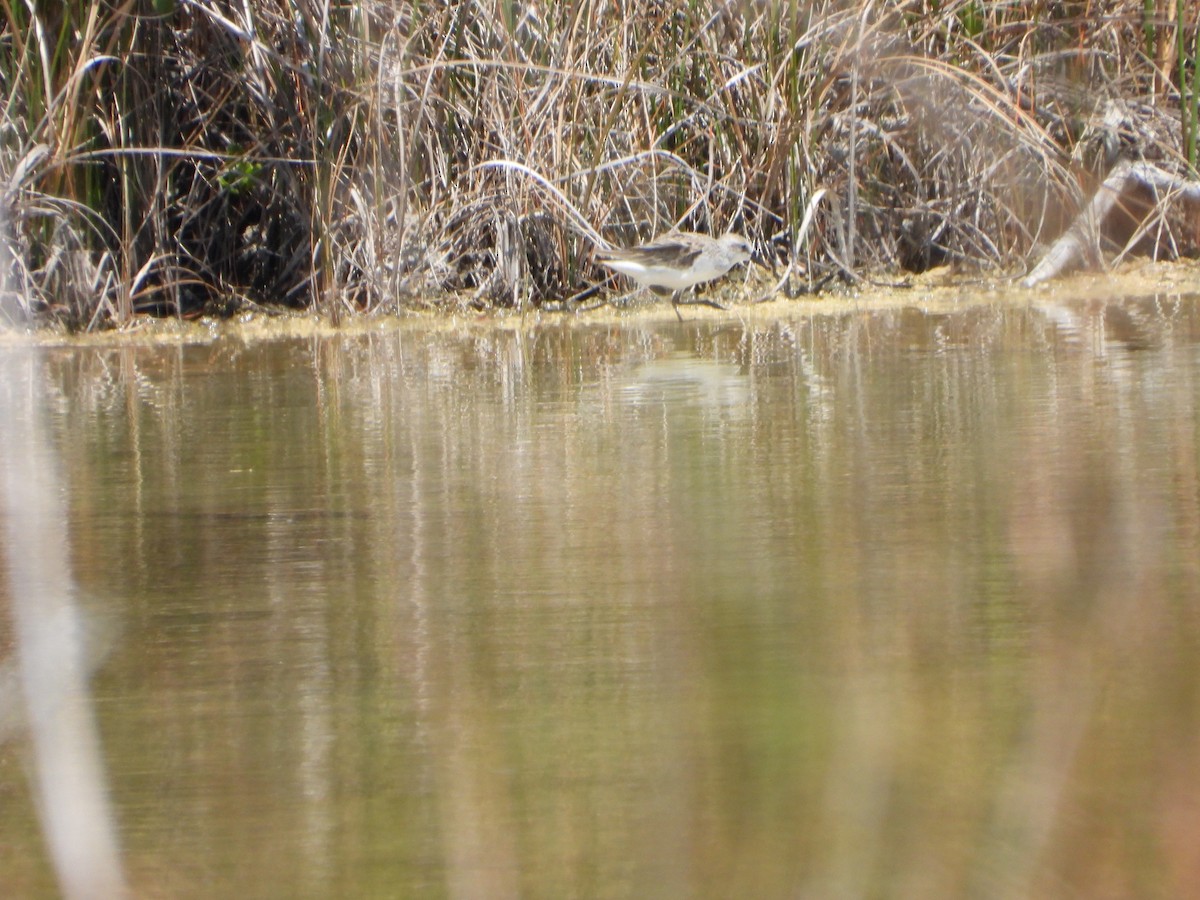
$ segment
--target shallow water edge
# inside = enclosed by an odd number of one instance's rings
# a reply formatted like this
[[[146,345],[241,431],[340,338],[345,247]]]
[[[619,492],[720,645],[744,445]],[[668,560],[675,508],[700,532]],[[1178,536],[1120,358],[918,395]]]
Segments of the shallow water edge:
[[[928,312],[950,312],[982,305],[1010,307],[1107,302],[1144,297],[1171,297],[1200,292],[1200,261],[1183,260],[1170,262],[1132,262],[1111,273],[1078,273],[1030,290],[1018,286],[1018,278],[964,278],[942,268],[889,285],[873,284],[850,290],[835,290],[812,297],[759,299],[767,276],[759,276],[753,286],[733,280],[709,295],[728,307],[724,310],[701,304],[683,303],[679,307],[685,322],[762,322],[912,308]],[[226,319],[204,318],[188,320],[139,316],[126,328],[93,333],[68,333],[60,328],[0,330],[0,344],[32,342],[44,346],[72,345],[101,346],[112,343],[201,344],[230,337],[248,341],[372,333],[418,328],[441,332],[472,328],[520,330],[548,327],[586,327],[590,325],[678,323],[671,304],[647,293],[611,296],[611,303],[586,311],[470,309],[465,305],[406,310],[398,313],[344,315],[337,324],[320,311],[245,313]]]

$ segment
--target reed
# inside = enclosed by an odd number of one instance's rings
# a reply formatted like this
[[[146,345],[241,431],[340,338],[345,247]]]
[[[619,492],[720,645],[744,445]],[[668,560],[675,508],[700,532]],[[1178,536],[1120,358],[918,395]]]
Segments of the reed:
[[[997,271],[1018,269],[1034,245],[1050,239],[1083,201],[1082,182],[1102,174],[1104,148],[1131,135],[1100,133],[1101,101],[1152,95],[1162,34],[1178,35],[1173,80],[1175,135],[1134,143],[1134,150],[1195,161],[1195,32],[1186,44],[1183,11],[1169,24],[1162,13],[1178,0],[1116,2],[1099,18],[1084,4],[945,2],[740,2],[701,4],[678,0],[589,0],[535,5],[509,0],[454,3],[323,0],[75,0],[53,4],[0,0],[0,172],[24,306],[79,328],[121,323],[138,313],[189,315],[258,307],[319,307],[332,317],[446,301],[478,307],[550,305],[581,296],[605,277],[590,258],[597,239],[624,244],[673,227],[701,231],[741,230],[781,262],[800,264],[812,284],[833,273],[849,280],[946,264]],[[818,191],[825,191],[806,232],[800,226]]]
[[[1183,143],[1183,154],[1187,161],[1189,171],[1193,177],[1197,174],[1198,151],[1198,133],[1200,129],[1200,68],[1197,64],[1197,59],[1200,54],[1200,15],[1193,11],[1181,0],[1177,0],[1175,22],[1178,64],[1177,80],[1180,99],[1180,118]],[[1188,22],[1189,10],[1193,21]]]

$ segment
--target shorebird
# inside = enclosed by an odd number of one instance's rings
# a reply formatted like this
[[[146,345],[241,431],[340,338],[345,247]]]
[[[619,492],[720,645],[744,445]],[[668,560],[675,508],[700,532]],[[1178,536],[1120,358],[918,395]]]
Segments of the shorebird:
[[[732,268],[751,259],[753,250],[745,237],[731,232],[716,238],[697,233],[672,231],[636,247],[596,252],[595,258],[601,265],[625,275],[661,296],[670,296],[676,315],[682,320],[678,307],[678,293],[694,286],[723,276]],[[714,301],[701,301],[718,308],[724,308]]]

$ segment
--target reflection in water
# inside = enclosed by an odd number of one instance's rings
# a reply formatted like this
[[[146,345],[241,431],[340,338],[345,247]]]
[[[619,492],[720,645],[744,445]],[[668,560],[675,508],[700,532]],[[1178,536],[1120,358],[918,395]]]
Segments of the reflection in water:
[[[126,894],[87,678],[90,658],[100,655],[97,623],[81,615],[68,563],[66,506],[55,452],[48,442],[43,421],[41,373],[35,353],[21,347],[1,347],[0,352],[0,464],[7,590],[4,621],[12,627],[0,644],[6,655],[0,658],[0,741],[17,742],[26,726],[30,742],[29,780],[37,800],[40,824],[26,833],[43,836],[63,897],[117,899]],[[25,878],[5,872],[0,877],[7,895],[24,896]]]
[[[902,311],[720,326],[565,326],[518,332],[397,330],[311,341],[51,351],[45,367],[55,439],[69,471],[73,568],[91,595],[126,599],[123,643],[97,675],[110,777],[138,890],[153,895],[635,895],[768,896],[1187,895],[1195,892],[1197,689],[1200,510],[1197,441],[1200,316],[1191,300],[1058,309],[973,308],[947,315]],[[32,812],[7,801],[0,842],[26,852],[0,859],[0,879],[40,886],[39,850],[21,836]]]
[[[693,403],[717,413],[735,415],[746,410],[750,398],[749,383],[745,372],[738,366],[696,357],[687,352],[677,352],[669,356],[643,363],[633,371],[623,386],[625,403],[641,406],[668,403]]]

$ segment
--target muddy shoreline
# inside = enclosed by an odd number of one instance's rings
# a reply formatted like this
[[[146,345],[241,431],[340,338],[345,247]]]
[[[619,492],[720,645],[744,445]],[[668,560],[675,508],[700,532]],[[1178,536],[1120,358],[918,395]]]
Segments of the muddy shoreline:
[[[724,310],[701,304],[680,303],[684,324],[786,320],[855,313],[863,315],[911,307],[932,313],[947,313],[985,305],[1018,306],[1026,305],[1111,303],[1155,296],[1200,295],[1200,260],[1165,262],[1133,261],[1110,273],[1079,273],[1036,288],[1022,288],[1016,279],[967,278],[939,269],[892,285],[836,290],[812,297],[759,299],[770,280],[733,281],[704,295],[727,305]],[[580,311],[467,309],[438,305],[428,309],[349,316],[336,325],[326,315],[309,311],[273,310],[267,313],[244,313],[225,319],[206,317],[187,320],[149,316],[137,316],[128,327],[74,335],[56,327],[0,331],[0,343],[44,346],[91,346],[157,344],[204,344],[223,339],[253,341],[327,337],[404,330],[444,332],[466,329],[529,330],[568,327],[677,325],[671,303],[643,294],[615,295],[604,305]]]

